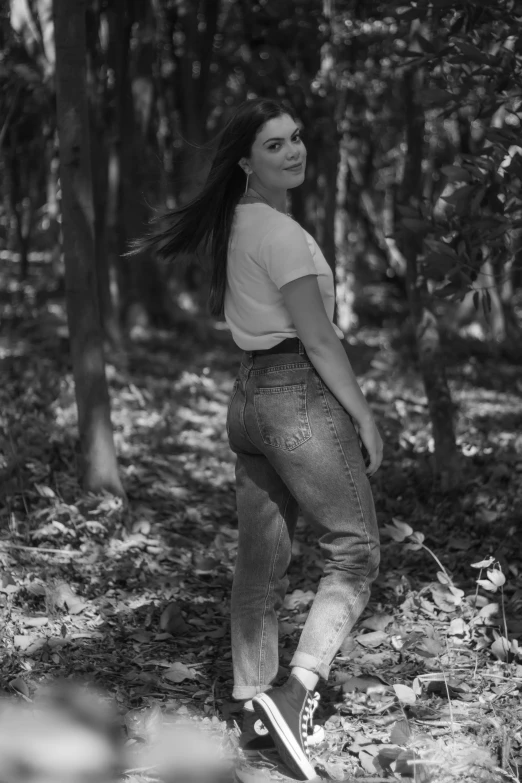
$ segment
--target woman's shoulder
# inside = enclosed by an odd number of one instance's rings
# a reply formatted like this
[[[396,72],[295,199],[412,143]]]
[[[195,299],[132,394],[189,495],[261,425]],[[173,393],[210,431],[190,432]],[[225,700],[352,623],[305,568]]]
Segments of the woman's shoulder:
[[[269,205],[259,202],[244,204],[239,203],[236,213],[238,220],[236,226],[248,231],[250,235],[257,234],[266,243],[286,236],[293,237],[297,235],[303,235],[303,229],[292,217],[276,210]]]
[[[288,215],[281,212],[266,203],[258,201],[248,202],[244,202],[240,201],[236,208],[239,213],[245,217],[249,217],[254,220],[258,220],[276,222],[288,220],[293,220]]]

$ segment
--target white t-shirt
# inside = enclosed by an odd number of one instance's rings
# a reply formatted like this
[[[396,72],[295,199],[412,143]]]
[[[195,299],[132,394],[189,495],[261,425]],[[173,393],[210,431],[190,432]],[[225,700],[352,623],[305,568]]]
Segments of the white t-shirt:
[[[225,318],[236,344],[243,350],[251,350],[271,348],[284,339],[298,336],[279,289],[285,284],[300,277],[311,274],[316,275],[326,312],[337,335],[342,339],[344,333],[333,323],[334,303],[334,285],[332,271],[313,237],[291,218],[263,203],[239,204],[234,217],[227,259],[227,282],[224,309]]]

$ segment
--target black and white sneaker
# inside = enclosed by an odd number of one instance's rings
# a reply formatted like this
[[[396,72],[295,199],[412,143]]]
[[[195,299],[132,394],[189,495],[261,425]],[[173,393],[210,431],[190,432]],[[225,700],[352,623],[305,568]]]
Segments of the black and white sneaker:
[[[244,710],[239,745],[244,751],[253,751],[275,749],[275,743],[264,724],[253,710]]]
[[[308,730],[312,723],[313,714],[318,704],[319,694],[312,694],[295,676],[291,675],[286,683],[280,687],[273,688],[253,698],[253,705],[256,713],[272,736],[279,754],[286,765],[300,780],[309,780],[318,776],[309,758],[309,748]]]

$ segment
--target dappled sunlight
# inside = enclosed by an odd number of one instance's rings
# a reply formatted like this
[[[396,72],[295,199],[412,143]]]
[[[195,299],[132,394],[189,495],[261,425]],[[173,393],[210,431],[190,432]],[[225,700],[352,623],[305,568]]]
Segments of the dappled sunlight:
[[[208,715],[230,716],[232,677],[229,631],[229,598],[237,545],[233,456],[226,438],[226,409],[240,356],[223,330],[215,344],[166,334],[131,348],[128,374],[109,364],[112,417],[122,478],[130,502],[127,510],[118,498],[80,494],[76,477],[76,411],[70,370],[61,374],[62,356],[11,359],[3,362],[2,419],[12,433],[15,452],[22,457],[5,485],[8,503],[1,524],[11,532],[0,544],[3,586],[0,601],[10,607],[4,677],[30,693],[39,683],[72,673],[105,688],[116,699],[126,736],[133,736],[129,717],[155,711],[202,720]],[[330,684],[323,689],[322,718],[333,753],[340,753],[339,728],[352,734],[360,763],[367,763],[366,747],[377,754],[375,713],[390,703],[390,684],[378,694],[359,685],[353,690],[349,678],[367,672],[392,683],[437,670],[436,660],[400,650],[427,636],[439,640],[453,617],[463,617],[463,636],[449,636],[456,647],[444,665],[451,668],[456,697],[453,716],[462,727],[478,719],[505,666],[488,652],[492,637],[488,626],[481,630],[482,650],[473,651],[466,642],[472,610],[467,602],[456,612],[448,586],[440,582],[431,549],[452,579],[457,595],[474,596],[473,564],[490,551],[505,565],[508,633],[515,634],[522,562],[517,541],[516,507],[521,504],[516,397],[509,388],[494,393],[455,375],[451,384],[461,417],[459,441],[467,466],[462,490],[446,497],[435,489],[430,465],[431,434],[426,400],[416,372],[380,333],[377,351],[370,346],[370,363],[362,363],[367,350],[361,342],[352,346],[361,384],[378,418],[385,443],[385,460],[372,482],[383,538],[381,570],[369,607],[336,659]],[[289,591],[281,616],[281,672],[286,671],[322,570],[313,530],[301,516],[293,548]],[[432,694],[429,714],[420,695],[434,686],[419,678],[417,704],[409,707],[420,720],[449,720],[443,700]],[[400,523],[414,532],[401,543],[387,537],[385,527]],[[479,667],[470,691],[463,691],[470,665]],[[219,732],[234,744],[230,727],[219,717]],[[438,752],[435,746],[418,744],[419,758]],[[357,732],[364,731],[367,741],[357,750]],[[465,757],[467,735],[460,734],[461,758]],[[136,732],[149,738],[142,722]],[[375,344],[379,333],[364,336]],[[160,361],[154,369],[155,351],[160,351]]]
[[[503,783],[520,779],[522,767],[522,450],[521,103],[522,53],[518,4],[442,3],[379,3],[315,0],[106,3],[37,2],[14,0],[2,18],[0,85],[0,600],[3,649],[0,683],[0,781],[14,783],[295,783],[275,750],[252,755],[240,744],[241,704],[232,698],[231,589],[239,546],[234,457],[227,438],[227,411],[242,354],[232,314],[234,272],[246,272],[247,300],[238,286],[237,312],[257,337],[279,334],[276,315],[261,316],[290,269],[338,282],[323,302],[329,319],[347,333],[343,345],[375,420],[357,410],[370,453],[385,448],[381,467],[370,479],[381,538],[381,567],[366,608],[341,644],[327,681],[319,680],[310,757],[318,776],[312,782],[410,780],[416,783]],[[278,610],[279,684],[285,679],[324,571],[324,559],[311,521],[302,510],[297,519],[286,593]],[[266,217],[250,253],[229,233],[242,190]],[[322,310],[289,302],[299,283],[281,293],[303,343],[325,345]],[[354,402],[353,379],[345,366],[343,380],[320,371],[346,409]],[[304,227],[322,249],[282,243],[269,214],[298,239]],[[294,135],[263,141],[267,117]],[[298,179],[286,162],[304,144]],[[258,418],[246,416],[247,437],[254,441]],[[163,214],[146,239],[148,219]]]

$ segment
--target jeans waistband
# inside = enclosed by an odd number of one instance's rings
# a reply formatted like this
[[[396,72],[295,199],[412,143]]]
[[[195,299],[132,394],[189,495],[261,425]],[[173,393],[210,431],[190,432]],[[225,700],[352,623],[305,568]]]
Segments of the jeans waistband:
[[[252,356],[274,354],[285,353],[306,354],[305,348],[302,342],[299,338],[295,337],[296,338],[287,338],[282,341],[271,348],[248,351]]]

